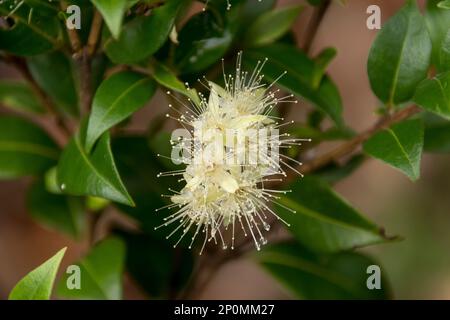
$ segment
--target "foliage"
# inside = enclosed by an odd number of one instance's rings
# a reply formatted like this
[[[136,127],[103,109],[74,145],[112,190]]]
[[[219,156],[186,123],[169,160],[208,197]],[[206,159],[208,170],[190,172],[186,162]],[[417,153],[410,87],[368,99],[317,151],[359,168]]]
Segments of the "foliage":
[[[358,135],[347,127],[343,118],[344,106],[337,86],[327,72],[327,67],[337,53],[334,48],[326,48],[314,58],[296,43],[292,32],[303,6],[275,7],[275,1],[235,0],[228,11],[224,0],[210,0],[205,10],[192,12],[195,2],[178,0],[142,1],[69,0],[65,2],[26,0],[16,9],[12,0],[0,2],[0,58],[22,72],[23,82],[0,80],[0,104],[13,115],[0,115],[0,179],[11,179],[31,175],[34,180],[26,198],[31,218],[81,241],[89,236],[87,222],[99,220],[106,209],[113,207],[137,223],[138,229],[132,232],[122,225],[115,226],[108,237],[95,245],[77,264],[82,270],[82,290],[69,291],[66,286],[67,273],[60,280],[56,294],[61,297],[79,299],[122,299],[122,275],[126,271],[151,298],[173,298],[179,296],[196,281],[201,268],[196,247],[189,251],[184,240],[176,250],[166,239],[165,231],[155,230],[167,212],[153,212],[169,202],[160,195],[177,186],[176,178],[158,179],[156,174],[173,168],[173,164],[158,156],[171,154],[165,112],[148,121],[149,131],[135,135],[125,134],[129,118],[155,98],[157,90],[171,91],[169,105],[174,99],[198,106],[204,89],[196,80],[203,75],[221,84],[221,58],[225,70],[233,69],[237,52],[243,50],[243,65],[248,71],[267,58],[263,71],[267,84],[275,80],[278,88],[310,103],[309,116],[288,130],[294,136],[314,139],[309,148],[330,140],[341,141],[341,148],[305,163],[305,178],[296,177],[290,186],[292,192],[282,196],[274,210],[288,224],[289,242],[272,244],[251,257],[298,298],[353,298],[384,299],[390,297],[388,281],[383,276],[383,291],[370,291],[365,288],[366,267],[374,263],[372,258],[356,252],[356,248],[391,241],[382,228],[370,221],[332,190],[331,184],[348,177],[369,155],[399,170],[412,180],[419,179],[421,157],[424,152],[448,153],[450,148],[450,16],[448,1],[429,0],[423,14],[414,0],[407,0],[402,8],[387,21],[373,43],[367,62],[367,73],[373,91],[383,105],[379,123]],[[10,299],[48,299],[64,249],[23,278],[11,292]],[[83,14],[81,31],[65,28],[65,5],[80,5]],[[206,255],[213,261],[227,261],[234,253],[207,249]],[[306,160],[304,151],[292,147],[288,155]],[[326,9],[330,1],[307,1],[320,10]],[[48,119],[53,131],[39,126],[40,122],[29,119]],[[337,161],[357,151],[347,162]],[[293,111],[299,106],[293,104],[286,107]],[[356,148],[363,144],[363,155]]]

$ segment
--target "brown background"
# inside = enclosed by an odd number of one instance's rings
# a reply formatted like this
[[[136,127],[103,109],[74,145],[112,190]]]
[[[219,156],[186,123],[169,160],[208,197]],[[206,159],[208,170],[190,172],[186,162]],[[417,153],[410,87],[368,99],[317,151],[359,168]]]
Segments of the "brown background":
[[[450,299],[450,232],[450,203],[448,192],[450,185],[450,163],[447,157],[426,155],[423,160],[422,177],[417,183],[412,183],[400,173],[374,160],[368,161],[349,178],[339,183],[336,188],[345,198],[377,223],[384,226],[389,234],[399,234],[405,237],[405,241],[366,249],[382,263],[382,270],[390,279],[397,298]],[[367,128],[375,121],[374,111],[378,104],[370,89],[366,72],[366,63],[369,49],[377,31],[366,29],[366,8],[372,4],[380,5],[383,22],[402,5],[403,1],[348,0],[345,6],[333,3],[324,20],[313,46],[313,54],[328,46],[337,47],[338,55],[328,70],[340,89],[344,104],[344,113],[347,123],[358,131]],[[25,209],[24,194],[31,179],[23,179],[19,181],[0,181],[0,299],[6,298],[10,290],[21,277],[52,255],[63,246],[68,246],[68,251],[62,265],[68,265],[87,251],[87,243],[76,243],[61,234],[45,229],[31,220]],[[288,293],[253,262],[246,260],[239,260],[223,267],[207,289],[198,295],[202,298],[218,299],[222,298],[249,299],[288,298]],[[137,129],[145,128],[153,114],[164,111],[167,103],[160,97],[134,116],[133,127]],[[302,40],[311,11],[309,7],[300,16],[295,26],[296,35]],[[127,279],[125,289],[125,298],[144,298],[137,286]],[[14,71],[0,63],[0,78],[15,77]],[[300,1],[283,1],[279,3],[297,3]],[[297,111],[303,113],[302,104]],[[117,214],[110,213],[110,220]]]

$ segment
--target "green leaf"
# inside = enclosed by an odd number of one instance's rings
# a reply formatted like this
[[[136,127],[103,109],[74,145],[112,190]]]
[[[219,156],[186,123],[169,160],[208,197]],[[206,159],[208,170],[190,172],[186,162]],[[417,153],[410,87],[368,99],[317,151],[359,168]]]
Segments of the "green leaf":
[[[195,88],[186,88],[185,86],[176,76],[170,69],[161,63],[157,63],[154,69],[153,74],[155,80],[161,85],[165,87],[180,93],[186,96],[191,100],[197,105],[201,104],[200,103],[200,99]]]
[[[424,149],[426,152],[439,153],[450,153],[450,122],[430,113],[424,113],[423,118],[425,127],[424,138]]]
[[[89,152],[99,137],[110,128],[124,120],[136,111],[145,105],[155,92],[156,86],[152,79],[146,76],[132,72],[121,72],[114,75],[103,81],[94,96],[92,110],[89,119],[86,138],[86,150]]]
[[[32,91],[27,84],[20,82],[16,82],[6,81],[0,80],[0,103],[5,106],[17,110],[24,111],[41,114],[44,113],[44,109],[34,95]]]
[[[164,43],[168,37],[173,26],[178,12],[184,1],[176,0],[168,0],[165,4],[153,10],[150,16],[141,16],[131,20],[123,26],[122,31],[118,40],[111,38],[107,40],[104,46],[108,56],[114,63],[129,63],[138,62],[146,58],[156,52]]]
[[[447,119],[450,119],[450,71],[443,73],[438,75],[431,79],[427,79],[422,82],[417,89],[416,93],[414,97],[414,102],[423,108],[440,116]]]
[[[117,0],[113,1],[107,0],[91,0],[95,6],[99,11],[104,18],[105,22],[114,38],[116,39],[119,37],[121,29],[123,17],[125,12],[127,8],[127,0]]]
[[[299,5],[293,5],[280,8],[267,12],[259,16],[250,26],[245,36],[244,42],[247,46],[252,47],[260,46],[269,44],[275,41],[285,34],[292,26],[303,7]],[[268,26],[272,26],[269,29]]]
[[[348,252],[327,255],[314,253],[295,243],[283,243],[267,247],[256,255],[256,259],[266,270],[283,284],[296,298],[303,299],[386,299],[390,297],[389,286],[385,277],[381,277],[381,289],[369,290],[367,286],[368,273],[367,268],[372,265],[380,265],[367,256],[358,253]]]
[[[168,187],[176,189],[180,186],[175,177],[156,178],[158,174],[163,171],[167,171],[167,167],[164,166],[165,161],[171,161],[164,159],[158,158],[153,150],[149,146],[147,139],[140,137],[120,137],[113,140],[113,149],[117,159],[117,166],[122,173],[122,177],[126,184],[136,203],[135,207],[120,205],[119,209],[137,221],[142,230],[153,235],[159,239],[166,241],[167,230],[163,228],[156,230],[154,228],[162,224],[162,219],[169,214],[169,210],[165,211],[155,212],[155,210],[162,207],[167,204],[167,198],[161,197],[161,194],[169,194]],[[171,144],[166,140],[167,146]]]
[[[224,26],[215,15],[209,11],[205,11],[195,15],[186,23],[179,33],[178,37],[179,43],[175,51],[175,55],[176,65],[182,74],[189,74],[198,72],[203,70],[215,63],[225,54],[232,42],[232,34],[225,24]]]
[[[329,252],[333,252],[355,248],[383,242],[388,240],[384,235],[382,230],[374,224],[366,219],[330,189],[328,185],[314,177],[308,176],[294,183],[290,188],[293,191],[282,197],[279,201],[282,205],[297,212],[294,213],[282,207],[275,207],[276,213],[285,221],[290,224],[289,230],[299,242],[314,251]]]
[[[88,255],[75,264],[80,267],[81,277],[81,288],[76,290],[71,290],[67,288],[68,274],[64,274],[57,287],[57,295],[66,298],[88,300],[120,300],[122,297],[122,276],[124,268],[125,258],[125,246],[122,240],[116,237],[110,237],[96,244],[91,250]]]
[[[268,81],[274,81],[282,75],[284,75],[277,81],[277,85],[291,92],[308,100],[331,117],[336,124],[342,125],[342,101],[336,86],[328,76],[324,76],[320,82],[319,86],[315,86],[314,80],[316,73],[316,66],[313,61],[308,58],[307,55],[293,46],[284,44],[274,44],[269,46],[256,49],[247,50],[243,56],[243,63],[249,71],[256,66],[259,61],[264,61],[267,56],[268,60],[262,72]],[[282,74],[287,71],[285,75]]]
[[[420,119],[415,119],[402,122],[380,132],[371,137],[363,146],[365,152],[399,170],[409,177],[413,181],[417,180],[420,175],[420,165],[423,146],[423,141],[424,133],[423,124]]]
[[[72,65],[68,57],[60,52],[56,51],[51,53],[30,57],[28,60],[28,66],[33,77],[43,89],[55,102],[56,107],[61,111],[71,115],[78,115],[78,99]]]
[[[64,150],[58,165],[58,183],[63,191],[68,194],[77,195],[87,195],[100,197],[129,205],[135,205],[127,191],[121,180],[115,165],[110,146],[110,136],[107,131],[102,136],[94,148],[91,154],[88,154],[84,148],[84,141],[79,133],[71,140]]]
[[[416,87],[426,76],[429,65],[431,52],[431,42],[428,33],[426,29],[424,20],[414,0],[408,0],[407,4],[391,18],[386,23],[378,34],[370,50],[367,68],[370,82],[373,91],[381,101],[390,105],[397,105],[410,99],[413,95]]]
[[[0,178],[12,178],[43,173],[58,161],[59,151],[56,145],[43,130],[31,123],[20,118],[7,116],[9,117],[0,117]]]
[[[335,48],[325,48],[319,53],[317,57],[314,58],[314,62],[316,66],[315,71],[313,77],[313,87],[317,88],[320,84],[320,82],[326,72],[327,67],[334,58],[336,56],[337,52]]]
[[[442,0],[444,1],[440,1],[437,5],[439,8],[444,9],[448,9],[446,10],[450,9],[450,0]]]
[[[440,63],[440,53],[443,43],[443,41],[450,29],[450,11],[442,9],[437,6],[440,0],[427,0],[425,15],[425,20],[432,42],[432,61],[439,71],[444,71]]]
[[[67,248],[63,248],[51,258],[29,273],[16,284],[9,296],[9,300],[49,300],[57,272],[61,261]]]
[[[450,71],[450,27],[444,39],[441,47],[440,56],[440,65],[442,70],[446,71]]]
[[[138,285],[142,288],[153,298],[169,298],[173,292],[178,292],[183,288],[192,272],[194,260],[192,250],[180,248],[174,249],[168,240],[159,240],[147,235],[128,233],[121,231],[115,233],[122,238],[126,244],[127,251],[126,266],[127,270]]]
[[[30,188],[27,198],[27,208],[32,217],[37,221],[51,228],[68,234],[76,239],[80,239],[84,233],[86,228],[86,218],[82,202],[80,198],[49,193],[45,188],[45,185],[43,181],[38,181]]]
[[[347,177],[351,174],[358,168],[360,167],[364,160],[366,156],[358,154],[349,159],[344,165],[340,165],[336,163],[331,164],[314,172],[314,176],[318,177],[322,180],[328,183],[333,184]]]
[[[28,1],[19,3],[12,0],[5,0],[0,3],[0,16],[8,16],[12,18],[14,22],[9,28],[0,28],[0,50],[4,50],[16,55],[29,56],[43,53],[59,46],[62,38],[62,33],[59,22],[57,18],[57,10],[50,6],[46,5],[41,2],[37,3],[29,4]]]

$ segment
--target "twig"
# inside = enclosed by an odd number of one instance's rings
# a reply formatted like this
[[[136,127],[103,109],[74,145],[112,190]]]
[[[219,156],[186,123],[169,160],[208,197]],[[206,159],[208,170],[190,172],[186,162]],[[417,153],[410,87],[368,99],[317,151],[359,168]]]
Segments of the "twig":
[[[299,168],[303,173],[309,173],[318,169],[350,153],[376,133],[396,123],[408,118],[422,110],[418,106],[412,105],[384,118],[373,126],[365,131],[364,131],[345,143],[333,150],[304,164],[304,165]],[[290,175],[287,180],[291,180],[294,176]]]
[[[77,29],[69,29],[68,27],[68,35],[74,56],[77,60],[80,57],[82,48],[82,44],[79,36],[76,30]],[[62,9],[62,10],[66,11],[68,6],[67,2],[65,1],[61,1],[60,5]]]
[[[57,142],[62,146],[66,143],[71,135],[71,132],[59,115],[52,101],[45,92],[35,80],[32,75],[25,60],[22,58],[10,56],[5,56],[4,59],[5,61],[15,67],[29,85],[31,89],[43,107],[46,109],[49,122],[52,127],[52,133],[56,131],[57,136],[52,135]]]
[[[308,54],[310,50],[320,25],[331,3],[331,0],[324,0],[316,9],[314,12],[308,25],[305,42],[304,41],[303,50]]]
[[[93,56],[97,47],[102,25],[102,17],[100,13],[96,10],[95,11],[90,32],[87,43],[87,52],[89,56],[89,57]]]

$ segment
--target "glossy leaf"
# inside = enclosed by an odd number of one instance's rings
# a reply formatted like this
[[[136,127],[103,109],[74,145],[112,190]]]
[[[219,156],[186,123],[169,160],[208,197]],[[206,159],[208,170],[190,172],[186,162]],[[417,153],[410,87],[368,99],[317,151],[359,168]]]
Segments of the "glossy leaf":
[[[13,19],[14,24],[8,28],[0,28],[0,50],[4,50],[16,55],[29,56],[38,54],[49,51],[53,48],[60,46],[62,35],[61,29],[57,17],[57,11],[53,7],[41,2],[31,4],[27,1],[18,3],[17,1],[9,0],[3,0],[0,4],[0,16],[9,16]],[[32,14],[29,12],[33,9]]]
[[[367,256],[358,253],[348,252],[327,255],[314,253],[295,243],[284,243],[276,245],[269,246],[256,255],[256,259],[268,272],[282,283],[296,298],[303,299],[386,299],[390,296],[388,283],[382,272],[381,289],[369,290],[367,286],[368,273],[366,271],[370,265],[380,265]]]
[[[182,74],[187,74],[199,72],[205,69],[215,63],[224,56],[232,41],[232,32],[216,18],[213,13],[206,11],[193,16],[180,31],[178,36],[179,44],[176,49],[175,54],[176,65]]]
[[[66,248],[63,248],[51,258],[35,269],[28,274],[18,282],[9,295],[9,300],[49,300],[60,263],[65,253]]]
[[[380,160],[401,171],[409,177],[413,181],[418,179],[420,175],[420,165],[423,146],[423,124],[421,120],[416,119],[402,122],[391,127],[376,134],[364,143],[364,151],[370,155]]]
[[[192,88],[187,89],[185,86],[168,67],[160,63],[157,63],[154,69],[153,75],[155,80],[161,85],[169,89],[173,90],[182,94],[186,96],[199,106],[200,103],[200,99],[197,93],[196,89]]]
[[[64,274],[57,287],[57,295],[65,298],[89,300],[120,300],[122,297],[122,276],[124,268],[125,258],[125,246],[122,240],[116,237],[110,237],[96,244],[87,255],[75,264],[80,267],[81,277],[81,289],[71,290],[67,288],[67,283],[69,274]]]
[[[105,22],[114,38],[116,39],[119,37],[121,29],[123,17],[125,12],[127,8],[127,0],[117,0],[113,1],[107,0],[91,0],[95,6],[99,11],[104,18]]]
[[[443,73],[438,75],[431,79],[427,79],[422,82],[417,89],[414,99],[414,102],[423,108],[438,115],[447,119],[450,119],[450,71]]]
[[[370,50],[367,69],[371,86],[373,91],[381,101],[389,105],[397,105],[412,98],[416,87],[426,76],[430,61],[431,51],[431,42],[425,24],[424,20],[414,0],[408,0],[406,5],[392,17],[388,21],[379,32]]]
[[[67,56],[60,52],[55,51],[51,53],[30,57],[28,60],[28,65],[33,76],[33,77],[50,97],[54,100],[56,106],[59,110],[71,115],[78,115],[78,94],[77,94],[73,70],[71,62]]]
[[[315,67],[316,65],[315,72],[313,78],[313,87],[317,88],[320,84],[320,82],[325,74],[326,74],[326,70],[328,66],[335,57],[338,51],[334,48],[324,48],[314,59]]]
[[[427,0],[427,3],[425,13],[425,17],[426,25],[428,29],[432,42],[433,47],[432,50],[432,63],[441,71],[446,70],[442,68],[440,61],[440,53],[443,43],[444,38],[450,29],[450,11],[438,7],[438,3],[442,0]]]
[[[146,104],[154,94],[156,87],[152,79],[146,76],[132,72],[122,72],[113,75],[102,83],[96,92],[93,101],[92,110],[89,119],[86,138],[86,150],[90,151],[97,139],[106,131],[113,126],[124,120]]]
[[[278,201],[283,205],[297,212],[293,213],[280,206],[274,207],[276,213],[290,225],[288,229],[300,243],[315,251],[328,252],[333,252],[355,248],[383,242],[388,240],[384,235],[381,229],[371,222],[367,220],[340,197],[336,193],[331,190],[327,184],[311,176],[305,176],[304,178],[294,183],[290,188],[292,191]]]
[[[331,117],[337,125],[342,125],[342,101],[336,86],[328,76],[324,76],[318,87],[314,86],[314,79],[316,71],[314,62],[307,57],[304,53],[291,45],[281,44],[274,44],[263,48],[247,50],[243,56],[243,62],[247,69],[251,70],[256,66],[258,61],[263,61],[267,56],[268,60],[262,71],[267,81],[274,81],[283,75],[277,82],[277,85],[295,94],[308,100]],[[282,74],[287,71],[285,75]]]
[[[108,56],[114,63],[131,63],[140,61],[155,53],[164,43],[168,37],[173,25],[179,9],[183,5],[183,1],[177,0],[169,0],[163,5],[153,10],[149,16],[141,16],[131,20],[123,26],[122,31],[118,40],[111,38],[107,40],[104,46]]]
[[[32,91],[27,84],[20,82],[16,82],[6,81],[0,80],[0,104],[15,110],[25,111],[35,113],[44,113],[44,109],[37,99]]]
[[[43,130],[28,121],[15,117],[0,117],[0,178],[12,178],[43,173],[58,161],[59,151],[56,145]]]
[[[245,37],[245,44],[250,47],[255,46],[260,46],[269,44],[275,41],[286,33],[292,26],[303,7],[296,5],[279,8],[268,12],[267,12],[259,16],[250,26]]]
[[[82,202],[80,198],[62,195],[53,194],[46,191],[44,181],[39,181],[31,187],[28,193],[27,200],[27,207],[32,218],[50,228],[67,234],[76,239],[78,239],[84,234],[86,227],[86,218]]]
[[[110,146],[110,138],[109,133],[105,132],[89,155],[84,148],[84,139],[78,134],[73,138],[66,147],[62,155],[58,165],[58,183],[63,191],[68,194],[75,195],[87,195],[100,197],[129,205],[135,205],[122,182],[116,168]]]
[[[170,298],[174,292],[178,292],[183,288],[192,272],[194,259],[192,250],[179,248],[175,249],[167,240],[156,239],[148,235],[127,233],[121,231],[116,233],[125,241],[127,254],[126,263],[127,270],[138,285],[142,288],[153,298]]]

